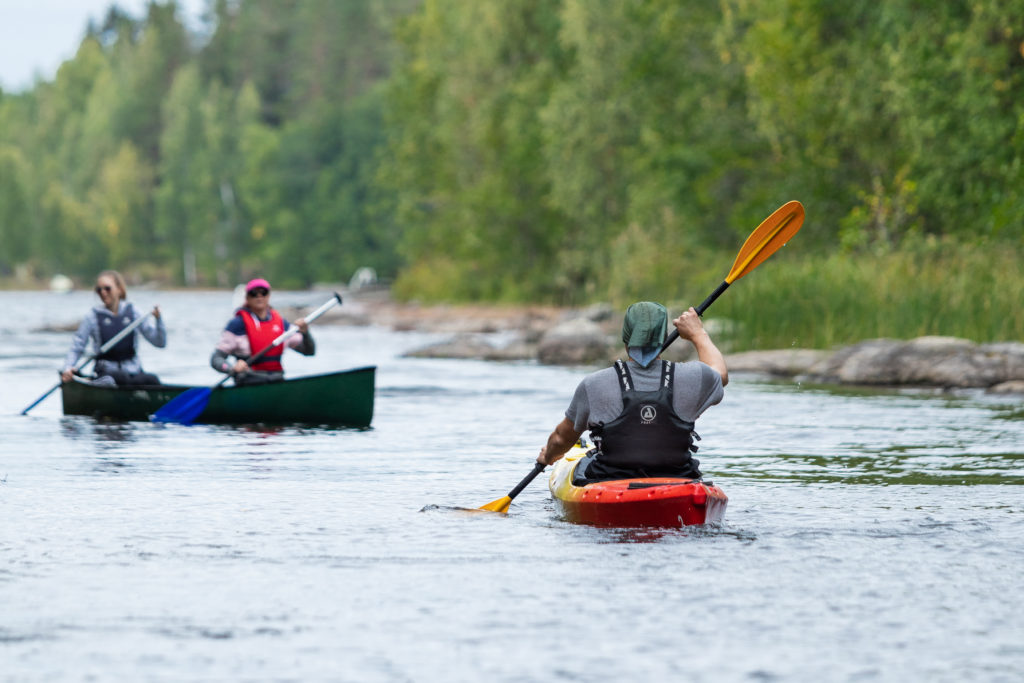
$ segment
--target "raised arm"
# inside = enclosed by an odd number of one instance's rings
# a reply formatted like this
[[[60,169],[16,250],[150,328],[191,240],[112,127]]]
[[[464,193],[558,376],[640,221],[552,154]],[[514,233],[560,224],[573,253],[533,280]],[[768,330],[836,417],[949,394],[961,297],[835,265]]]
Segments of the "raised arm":
[[[728,383],[728,372],[726,363],[723,355],[711,339],[704,327],[700,317],[692,306],[688,311],[679,316],[673,323],[681,338],[689,340],[694,346],[698,355],[698,359],[717,371],[721,377],[723,387]]]
[[[304,355],[310,356],[315,355],[315,343],[309,331],[309,326],[303,317],[291,324],[299,328],[300,334],[292,335],[284,344],[289,348],[291,348]]]
[[[152,318],[142,323],[139,328],[140,331],[145,338],[156,347],[160,348],[164,348],[167,342],[166,335],[166,330],[159,307],[155,306],[152,312]]]

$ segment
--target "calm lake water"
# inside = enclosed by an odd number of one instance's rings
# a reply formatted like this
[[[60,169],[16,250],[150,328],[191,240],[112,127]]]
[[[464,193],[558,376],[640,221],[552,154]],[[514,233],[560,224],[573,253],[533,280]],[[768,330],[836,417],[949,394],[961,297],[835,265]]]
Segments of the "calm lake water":
[[[93,300],[91,294],[0,293],[0,372],[0,680],[563,681],[655,680],[728,681],[1021,681],[1024,677],[1024,420],[1020,398],[841,391],[735,376],[722,402],[699,422],[703,470],[731,497],[724,526],[670,531],[602,530],[567,524],[556,518],[543,475],[514,501],[509,516],[459,514],[449,507],[476,507],[504,495],[531,469],[537,451],[562,414],[585,369],[400,358],[403,352],[438,339],[432,335],[317,324],[317,357],[287,356],[290,376],[378,364],[376,412],[371,430],[272,429],[113,423],[62,415],[58,391],[24,417],[17,414],[51,386],[72,334],[37,331],[40,327],[77,322]],[[131,297],[141,309],[160,303],[170,330],[168,349],[142,348],[145,367],[169,382],[210,385],[219,378],[206,364],[219,330],[231,312],[231,293],[164,293],[136,290]],[[274,304],[322,304],[328,293],[274,293]]]

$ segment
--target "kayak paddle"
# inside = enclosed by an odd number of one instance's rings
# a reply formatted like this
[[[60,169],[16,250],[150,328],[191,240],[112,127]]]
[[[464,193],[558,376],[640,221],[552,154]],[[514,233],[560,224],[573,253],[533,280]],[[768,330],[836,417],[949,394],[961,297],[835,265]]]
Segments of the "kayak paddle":
[[[798,232],[804,221],[805,212],[801,202],[793,200],[788,202],[775,211],[760,224],[750,235],[741,248],[730,271],[723,282],[694,310],[700,315],[734,282],[749,273],[779,249],[794,235]],[[538,462],[530,473],[506,496],[478,508],[506,514],[512,500],[546,467]],[[678,337],[678,331],[673,329],[662,346],[659,355],[667,349]]]
[[[760,224],[745,241],[738,254],[730,271],[724,280],[695,310],[698,315],[702,315],[707,308],[734,282],[752,271],[785,244],[802,226],[805,215],[801,202],[793,200],[788,202],[775,211]],[[673,329],[664,342],[659,353],[663,353],[679,336],[678,331]]]
[[[155,422],[174,422],[186,425],[192,424],[206,408],[212,393],[234,375],[229,373],[218,382],[210,387],[195,387],[187,390],[162,406],[150,419]],[[251,367],[272,349],[285,341],[300,330],[296,325],[291,326],[263,349],[247,360]],[[311,323],[332,307],[342,301],[342,298],[336,291],[332,298],[304,318],[306,323]]]
[[[73,372],[77,373],[90,362],[110,349],[145,321],[152,312],[149,312],[144,315],[140,316],[104,344],[98,350],[91,354],[83,357],[73,368]],[[35,401],[21,412],[21,415],[25,415],[33,408],[41,402],[62,385],[63,380],[61,380],[47,391]]]
[[[505,496],[480,507],[477,509],[491,511],[506,514],[512,500],[538,475],[545,469],[546,465],[540,462],[536,462],[533,470],[514,488]]]

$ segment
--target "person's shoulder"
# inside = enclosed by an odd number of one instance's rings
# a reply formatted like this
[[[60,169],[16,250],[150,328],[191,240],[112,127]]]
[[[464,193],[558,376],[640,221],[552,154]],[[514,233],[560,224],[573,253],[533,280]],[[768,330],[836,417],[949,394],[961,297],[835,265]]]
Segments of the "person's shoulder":
[[[708,376],[712,375],[720,377],[718,371],[702,361],[698,360],[690,360],[692,361],[679,362],[673,363],[676,367],[675,371],[677,376],[683,373],[690,373],[694,375],[699,375]]]
[[[228,321],[225,327],[226,331],[236,334],[245,334],[245,324],[243,318],[237,311]]]
[[[618,375],[614,366],[610,366],[593,372],[587,375],[580,381],[579,386],[589,390],[606,387],[609,385],[618,386]]]
[[[688,360],[690,361],[677,362],[673,362],[677,372],[681,370],[693,372],[703,372],[704,369],[711,369],[711,367],[702,361],[698,360]]]
[[[600,381],[606,378],[617,378],[617,372],[614,365],[591,372],[585,377],[583,381]]]
[[[89,312],[85,316],[85,320],[90,320],[94,323],[98,322],[105,317],[109,318],[114,316],[104,305],[98,305],[91,308]]]
[[[675,373],[677,378],[687,375],[694,379],[700,378],[704,382],[716,383],[721,384],[721,376],[718,371],[702,361],[695,360],[679,363],[675,363],[676,367]]]
[[[99,315],[101,315],[101,310],[96,307],[91,307],[83,316],[79,326],[79,330],[86,329],[92,329],[98,327]]]

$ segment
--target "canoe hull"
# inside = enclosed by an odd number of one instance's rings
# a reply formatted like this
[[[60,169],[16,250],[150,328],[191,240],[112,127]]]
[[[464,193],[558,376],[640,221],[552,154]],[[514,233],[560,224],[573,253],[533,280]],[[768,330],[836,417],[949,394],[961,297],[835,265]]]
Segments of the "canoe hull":
[[[268,384],[219,388],[211,392],[208,404],[195,422],[221,424],[249,424],[254,423],[277,424],[321,424],[360,427],[368,427],[372,419],[374,399],[375,366],[339,372],[309,376]],[[167,402],[193,387],[178,385],[134,387],[99,387],[80,381],[62,384],[63,408],[66,415],[83,415],[120,420],[145,421]]]
[[[722,522],[729,499],[719,487],[702,482],[681,478],[642,478],[599,482],[580,487],[572,484],[573,473],[579,461],[586,453],[585,449],[576,447],[554,466],[549,478],[549,487],[557,507],[563,518],[568,522],[610,527],[677,527]]]

